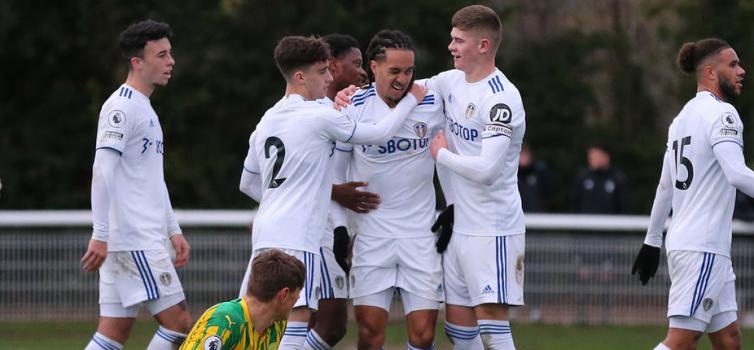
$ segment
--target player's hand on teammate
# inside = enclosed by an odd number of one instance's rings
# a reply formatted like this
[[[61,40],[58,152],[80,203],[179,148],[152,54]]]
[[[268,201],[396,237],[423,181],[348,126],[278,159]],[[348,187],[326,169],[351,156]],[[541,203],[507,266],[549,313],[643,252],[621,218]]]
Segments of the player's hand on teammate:
[[[410,93],[415,97],[418,102],[421,102],[424,98],[427,92],[427,88],[424,86],[420,84],[413,83],[410,89]]]
[[[178,268],[185,266],[189,259],[189,255],[190,247],[183,234],[176,234],[172,236],[171,235],[170,240],[172,245],[175,251],[176,257],[174,264]]]
[[[439,151],[443,148],[447,148],[448,144],[443,132],[442,130],[438,132],[438,133],[432,140],[430,146],[431,151],[433,159],[435,159],[436,161]]]
[[[454,220],[454,206],[451,204],[445,208],[437,218],[431,229],[435,234],[439,230],[438,238],[436,242],[436,246],[437,252],[442,254],[447,248],[452,235]]]
[[[638,272],[640,282],[641,280],[642,285],[646,285],[651,278],[654,277],[659,265],[661,249],[658,247],[651,246],[646,244],[643,244],[634,262],[632,270],[632,275],[634,275]]]
[[[341,184],[332,186],[332,199],[334,200],[340,205],[357,213],[366,213],[378,207],[381,202],[381,198],[378,194],[370,192],[358,190],[359,187],[364,187],[369,184],[366,182],[348,182]]]
[[[107,242],[93,239],[89,241],[88,247],[86,252],[81,259],[82,266],[84,271],[89,272],[97,271],[101,267],[105,260],[107,256]]]
[[[350,239],[346,227],[342,226],[339,226],[334,229],[334,234],[333,251],[336,261],[341,268],[347,273],[350,271],[351,264],[348,259],[349,247],[349,243]]]
[[[336,94],[333,106],[336,110],[340,111],[351,103],[351,97],[357,89],[356,85],[351,85],[341,90]]]
[[[355,85],[351,85],[341,90],[336,94],[333,106],[336,110],[341,110],[351,103],[351,97],[355,92],[357,88]],[[427,88],[422,85],[414,83],[411,87],[409,92],[415,97],[418,102],[421,102],[424,98],[427,92]]]

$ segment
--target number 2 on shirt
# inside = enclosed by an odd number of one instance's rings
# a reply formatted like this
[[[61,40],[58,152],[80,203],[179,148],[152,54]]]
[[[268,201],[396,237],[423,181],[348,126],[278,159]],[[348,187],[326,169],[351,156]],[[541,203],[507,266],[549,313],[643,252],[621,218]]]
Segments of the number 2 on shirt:
[[[268,188],[278,188],[287,178],[283,178],[277,179],[276,177],[281,169],[283,163],[285,158],[285,147],[283,141],[277,137],[274,136],[266,138],[264,149],[266,159],[271,159],[270,150],[272,147],[276,147],[276,157],[270,181]]]

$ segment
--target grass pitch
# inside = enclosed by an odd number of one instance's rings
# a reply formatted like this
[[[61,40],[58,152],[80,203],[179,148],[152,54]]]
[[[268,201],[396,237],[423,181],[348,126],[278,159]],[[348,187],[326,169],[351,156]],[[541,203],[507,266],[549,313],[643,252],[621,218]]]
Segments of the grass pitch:
[[[524,350],[548,350],[552,349],[567,350],[594,350],[601,349],[621,350],[652,349],[664,336],[666,331],[664,327],[652,326],[582,326],[518,325],[512,327],[517,349]],[[0,322],[0,349],[84,349],[96,327],[95,322]],[[124,349],[144,349],[153,335],[157,324],[150,321],[137,321],[132,336]],[[406,335],[405,324],[401,322],[394,322],[389,324],[385,349],[391,350],[405,349]],[[335,349],[355,349],[356,341],[356,331],[355,324],[351,323],[346,337]],[[442,324],[438,324],[436,336],[436,349],[452,349],[442,329]],[[742,330],[744,348],[754,347],[754,332],[749,329]],[[702,339],[700,349],[710,349],[708,340]]]

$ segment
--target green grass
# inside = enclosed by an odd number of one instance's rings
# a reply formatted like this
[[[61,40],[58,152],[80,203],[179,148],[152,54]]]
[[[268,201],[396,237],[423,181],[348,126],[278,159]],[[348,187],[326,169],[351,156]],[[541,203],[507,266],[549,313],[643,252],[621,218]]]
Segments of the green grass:
[[[513,329],[515,342],[519,350],[571,349],[586,350],[606,349],[617,350],[651,349],[665,336],[665,327],[649,326],[634,327],[622,326],[554,326],[532,325],[514,325]],[[83,349],[97,325],[90,322],[0,322],[0,349],[79,349]],[[155,323],[148,321],[138,321],[125,349],[144,349],[154,333]],[[389,324],[386,349],[405,349],[406,333],[405,324],[398,322]],[[353,322],[349,327],[347,338],[335,348],[340,349],[354,349],[356,342],[355,338],[356,332]],[[451,349],[440,323],[437,328],[436,349]],[[743,332],[744,349],[754,346],[754,332],[746,328]],[[700,349],[710,349],[709,342],[702,339]]]

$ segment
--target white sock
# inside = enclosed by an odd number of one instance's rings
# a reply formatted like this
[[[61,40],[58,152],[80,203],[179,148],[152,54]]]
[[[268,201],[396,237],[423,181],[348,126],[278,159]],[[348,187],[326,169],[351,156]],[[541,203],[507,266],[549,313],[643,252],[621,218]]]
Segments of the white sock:
[[[84,350],[123,350],[123,345],[97,332],[96,331],[92,338]]]
[[[178,349],[184,341],[188,334],[184,334],[174,331],[170,330],[160,325],[152,339],[148,345],[146,350],[171,350]]]
[[[302,349],[307,337],[307,330],[308,322],[288,322],[285,331],[278,348],[280,350],[297,350]]]
[[[325,342],[316,332],[313,328],[307,332],[306,341],[302,349],[309,350],[331,350],[330,345]]]
[[[671,350],[671,349],[662,343],[660,343],[652,350]]]
[[[407,342],[407,349],[410,350],[435,350],[434,343],[429,347],[425,348],[421,348],[413,346],[410,342]]]
[[[485,349],[494,350],[515,350],[515,347],[510,327],[509,321],[497,320],[479,320],[479,332],[485,347]]]
[[[459,326],[446,321],[445,324],[445,332],[453,346],[453,349],[460,350],[483,350],[483,344],[479,334],[479,330],[477,326],[471,327]]]

